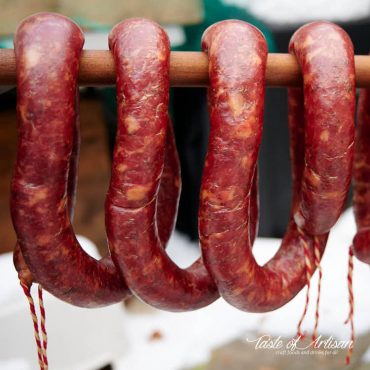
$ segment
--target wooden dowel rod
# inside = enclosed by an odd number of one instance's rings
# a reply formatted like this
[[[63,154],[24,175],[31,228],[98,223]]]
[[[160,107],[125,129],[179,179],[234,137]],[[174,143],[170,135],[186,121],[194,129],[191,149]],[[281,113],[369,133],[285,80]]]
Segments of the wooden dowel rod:
[[[207,57],[204,53],[198,52],[172,52],[170,64],[170,78],[172,86],[207,86],[208,82],[208,62]],[[115,81],[115,75],[113,59],[111,53],[106,50],[87,50],[82,53],[80,63],[79,84],[83,86],[101,86],[114,85]],[[301,82],[301,76],[299,67],[294,57],[288,54],[269,54],[268,57],[266,75],[266,82],[267,86],[298,86]],[[0,85],[15,85],[15,62],[14,51],[11,49],[0,49]],[[356,74],[356,83],[357,87],[370,87],[370,56],[361,55],[355,56]]]

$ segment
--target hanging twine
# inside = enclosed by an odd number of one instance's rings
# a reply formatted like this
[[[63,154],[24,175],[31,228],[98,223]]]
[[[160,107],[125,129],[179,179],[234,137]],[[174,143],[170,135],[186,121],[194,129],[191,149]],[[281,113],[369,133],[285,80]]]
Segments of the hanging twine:
[[[41,320],[40,324],[42,335],[42,342],[40,336],[39,324],[34,302],[31,293],[31,287],[26,284],[21,278],[20,280],[20,284],[27,298],[29,305],[32,320],[34,329],[34,335],[37,347],[38,360],[40,368],[40,370],[48,370],[48,363],[46,351],[47,349],[47,337],[45,325],[45,312],[42,292],[42,288],[39,284],[38,290],[39,304],[40,308]]]
[[[349,311],[348,316],[344,324],[350,324],[351,336],[351,340],[352,342],[347,351],[346,360],[345,360],[347,365],[349,364],[353,353],[353,348],[355,340],[354,317],[354,304],[353,281],[353,248],[351,245],[349,249],[348,267],[347,282],[348,286],[349,306]]]
[[[315,341],[317,338],[317,330],[319,322],[319,308],[320,304],[321,288],[322,275],[321,260],[321,255],[320,251],[318,238],[315,236],[314,241],[314,258],[316,267],[318,271],[319,276],[318,279],[318,283],[317,298],[316,303],[315,320],[315,324],[312,336],[312,341]]]
[[[306,277],[307,283],[306,300],[304,310],[297,327],[297,334],[302,340],[305,336],[301,329],[302,323],[306,316],[309,304],[310,287],[310,283],[312,275],[312,268],[311,264],[309,247],[304,237],[303,231],[299,228],[298,229],[301,240],[303,244],[304,252],[304,256],[306,268]]]
[[[306,268],[306,275],[307,285],[306,298],[304,310],[297,327],[297,336],[302,339],[306,336],[302,331],[301,327],[304,320],[306,316],[308,309],[310,296],[311,280],[313,273],[313,268],[311,262],[309,246],[305,239],[303,232],[300,228],[299,233],[303,244],[304,252],[304,257]],[[318,291],[316,303],[315,320],[315,324],[314,329],[312,335],[312,341],[315,341],[317,338],[317,331],[319,323],[319,311],[321,292],[322,271],[321,264],[321,256],[318,239],[315,235],[314,240],[314,261],[315,265],[318,270],[319,274],[318,283]]]
[[[44,369],[46,370],[48,369],[47,348],[47,334],[45,324],[46,317],[43,299],[43,291],[41,285],[38,285],[38,293],[39,305],[41,317],[40,324],[42,339],[42,353],[43,357]]]

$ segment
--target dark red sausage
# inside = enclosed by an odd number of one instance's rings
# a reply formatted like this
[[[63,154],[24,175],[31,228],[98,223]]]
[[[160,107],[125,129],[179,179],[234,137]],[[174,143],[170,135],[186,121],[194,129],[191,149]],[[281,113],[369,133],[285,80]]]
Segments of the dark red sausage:
[[[77,89],[76,91],[76,116],[75,125],[73,131],[73,143],[68,172],[67,191],[68,212],[71,222],[73,219],[76,196],[77,178],[78,167],[78,163],[80,148],[80,139],[79,116],[79,94]],[[26,284],[26,285],[30,286],[34,280],[31,273],[24,260],[19,244],[17,242],[14,252],[13,258],[15,267],[16,267],[20,280]]]
[[[169,121],[168,109],[169,91],[169,63],[170,47],[167,35],[156,23],[143,19],[131,19],[121,23],[112,30],[109,37],[109,44],[114,56],[117,74],[118,130],[114,153],[114,160],[120,167],[114,166],[106,204],[107,230],[112,257],[133,292],[145,302],[158,308],[173,311],[183,311],[196,309],[208,305],[218,297],[217,289],[200,259],[187,269],[181,269],[168,257],[158,236],[158,223],[155,218],[158,201],[162,200],[157,194],[164,161],[164,144]]]
[[[327,22],[314,22],[301,27],[293,36],[289,47],[290,53],[295,55],[303,71],[305,131],[305,165],[303,170],[301,188],[298,204],[294,217],[298,226],[312,234],[323,234],[329,231],[339,217],[343,209],[351,180],[354,144],[355,83],[354,54],[352,42],[344,30],[334,24]]]
[[[17,158],[11,191],[11,212],[19,244],[26,263],[36,281],[42,284],[44,288],[59,298],[79,306],[96,306],[120,301],[128,292],[127,288],[111,262],[107,260],[97,261],[85,253],[79,245],[75,237],[68,213],[67,180],[73,145],[73,135],[76,119],[75,98],[77,86],[78,63],[84,40],[81,30],[70,20],[60,15],[45,13],[26,18],[19,27],[14,40],[17,66],[17,90],[18,138]]]
[[[109,257],[97,261],[85,253],[78,244],[71,225],[68,208],[72,210],[75,186],[78,145],[78,130],[75,124],[78,110],[75,105],[76,84],[79,58],[83,43],[83,35],[79,28],[70,20],[57,14],[41,13],[26,19],[18,28],[15,40],[18,96],[17,106],[19,139],[16,165],[12,183],[11,208],[13,221],[24,260],[18,250],[15,255],[16,267],[24,272],[29,267],[33,279],[54,295],[74,305],[89,307],[101,306],[116,302],[127,296],[129,292],[123,280]],[[169,201],[168,206],[161,203],[158,209],[158,217],[164,215],[162,222],[164,231],[162,235],[169,235],[173,225],[178,200],[179,178],[177,156],[171,133],[169,132],[164,176],[161,182],[161,191],[165,191]],[[116,162],[113,167],[120,166]]]
[[[353,241],[353,250],[356,257],[364,263],[370,264],[370,89],[363,89],[360,93],[358,105],[357,118],[355,149],[355,156],[353,172],[353,206],[357,229],[357,233]]]
[[[210,84],[209,92],[211,127],[209,145],[202,182],[200,212],[200,235],[204,262],[215,280],[220,293],[229,303],[242,310],[260,312],[273,310],[287,303],[303,288],[306,282],[306,269],[303,242],[309,245],[311,263],[314,267],[313,252],[314,236],[298,228],[293,218],[295,208],[301,206],[302,179],[306,157],[312,158],[316,151],[331,151],[319,141],[304,141],[303,99],[299,89],[291,91],[289,104],[291,139],[291,158],[293,165],[293,208],[288,228],[279,251],[266,265],[260,267],[254,259],[249,241],[249,232],[247,211],[262,132],[264,93],[264,78],[267,54],[266,43],[261,33],[252,26],[239,21],[225,21],[210,27],[203,36],[203,49],[209,54]],[[339,39],[338,46],[351,47],[342,41],[343,33],[334,25],[319,37],[322,47]],[[328,89],[326,93],[339,94],[338,101],[351,94],[353,101],[348,100],[348,110],[344,115],[346,119],[353,108],[354,90],[347,87]],[[336,164],[336,170],[345,178],[349,178],[351,150],[342,155],[346,158]],[[349,68],[325,70],[342,78],[354,72]],[[320,209],[320,203],[315,203],[314,212],[319,218],[326,205],[325,192],[320,189],[324,198]],[[326,234],[317,236],[321,255],[324,250],[327,238]],[[296,32],[293,40],[301,47],[302,43],[295,41],[304,33],[311,34],[309,27]],[[343,65],[343,57],[350,67],[354,55],[345,56],[339,54],[339,67]],[[330,102],[326,109],[332,112],[336,101]],[[326,171],[320,166],[318,176],[325,175]],[[311,135],[317,134],[316,128],[311,124]],[[322,122],[316,120],[317,130],[321,129]],[[307,70],[303,68],[304,78],[309,77]],[[311,25],[312,30],[321,25],[317,23]],[[346,125],[346,135],[351,133]],[[320,201],[320,193],[314,192]],[[320,74],[319,66],[314,72]],[[306,105],[312,103],[306,98]],[[302,58],[306,55],[302,48]],[[320,107],[322,111],[325,118],[324,108]],[[337,128],[342,127],[339,121]],[[331,60],[336,59],[330,54]]]

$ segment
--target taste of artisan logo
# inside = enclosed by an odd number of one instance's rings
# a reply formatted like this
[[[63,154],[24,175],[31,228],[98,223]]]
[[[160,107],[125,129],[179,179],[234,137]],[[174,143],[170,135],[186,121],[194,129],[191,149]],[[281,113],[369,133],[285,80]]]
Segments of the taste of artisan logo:
[[[291,339],[282,338],[281,336],[275,338],[268,335],[262,335],[255,339],[246,339],[248,343],[253,343],[256,350],[275,350],[276,354],[285,355],[290,355],[294,354],[298,355],[309,354],[313,354],[336,355],[340,349],[341,350],[353,348],[353,341],[349,340],[345,341],[336,339],[332,336],[325,338],[321,335],[314,340],[310,341],[303,341],[301,336],[291,338]]]

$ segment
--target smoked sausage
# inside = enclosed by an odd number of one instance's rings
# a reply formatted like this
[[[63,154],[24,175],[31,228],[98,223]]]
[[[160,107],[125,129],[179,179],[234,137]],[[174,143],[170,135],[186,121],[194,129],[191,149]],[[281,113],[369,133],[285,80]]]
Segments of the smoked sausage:
[[[353,48],[348,36],[338,26],[325,22],[316,22],[297,30],[291,41],[290,51],[296,54],[303,73],[304,91],[297,89],[291,90],[289,96],[289,124],[291,135],[291,155],[293,174],[293,198],[291,216],[281,247],[273,258],[263,266],[258,265],[254,258],[249,240],[248,211],[252,184],[262,132],[264,93],[264,81],[267,53],[266,43],[261,33],[254,27],[240,21],[226,21],[215,24],[206,30],[202,40],[202,49],[208,53],[210,82],[209,99],[211,126],[208,151],[202,181],[199,217],[200,237],[204,262],[215,281],[221,296],[231,304],[242,310],[254,312],[265,312],[279,308],[293,298],[306,284],[305,243],[308,247],[311,265],[315,267],[313,254],[315,242],[322,256],[325,247],[329,229],[339,216],[348,188],[351,169],[353,138],[353,114],[355,102]],[[328,144],[332,137],[336,139],[340,140],[337,150]],[[313,183],[311,174],[316,176],[317,183]],[[322,68],[323,57],[326,61],[326,67]],[[317,115],[312,114],[316,103]],[[338,104],[340,115],[335,114]],[[328,178],[328,174],[341,178]],[[307,200],[312,198],[312,208]],[[324,161],[317,165],[316,160]]]
[[[40,13],[28,18],[21,23],[16,33],[15,44],[17,75],[17,89],[18,145],[16,164],[11,187],[11,212],[20,250],[16,250],[15,257],[16,268],[22,273],[29,269],[29,276],[58,298],[75,305],[85,307],[97,307],[117,302],[129,295],[129,290],[109,256],[97,261],[82,250],[74,234],[68,209],[72,212],[76,182],[78,146],[78,129],[76,125],[78,110],[76,103],[78,64],[84,40],[82,32],[75,23],[61,15],[49,13]],[[165,215],[161,221],[163,230],[161,237],[168,237],[173,226],[177,207],[179,188],[179,170],[177,156],[170,130],[165,140],[171,144],[166,147],[166,163],[160,188],[166,194],[160,199],[171,199],[166,205],[162,202],[158,204],[158,216]]]
[[[69,167],[73,148],[73,135],[76,123],[76,103],[77,79],[79,58],[84,41],[83,34],[76,24],[61,15],[46,13],[42,13],[30,17],[21,23],[17,30],[14,42],[15,46],[17,78],[17,97],[18,143],[16,164],[11,186],[11,213],[19,244],[23,257],[35,280],[56,297],[73,304],[86,307],[107,304],[119,301],[128,294],[128,290],[112,263],[107,259],[98,262],[83,251],[74,234],[68,212],[68,202],[67,195]]]
[[[338,219],[344,207],[352,175],[352,169],[354,146],[355,83],[354,56],[353,45],[348,35],[338,26],[329,22],[313,22],[302,27],[293,35],[289,48],[290,53],[296,56],[303,73],[304,110],[305,122],[305,158],[298,204],[294,214],[294,219],[298,226],[310,233],[318,235],[328,232]]]
[[[118,129],[114,152],[114,161],[117,165],[112,167],[112,175],[106,203],[106,226],[112,258],[133,293],[145,302],[160,309],[172,311],[186,311],[204,307],[218,298],[217,288],[200,259],[186,269],[179,268],[167,255],[159,238],[158,223],[155,218],[157,205],[159,200],[158,187],[163,167],[164,145],[169,123],[168,107],[169,101],[169,65],[170,47],[168,37],[160,26],[150,20],[140,19],[130,19],[122,22],[113,28],[109,36],[109,45],[114,56],[117,78]]]

